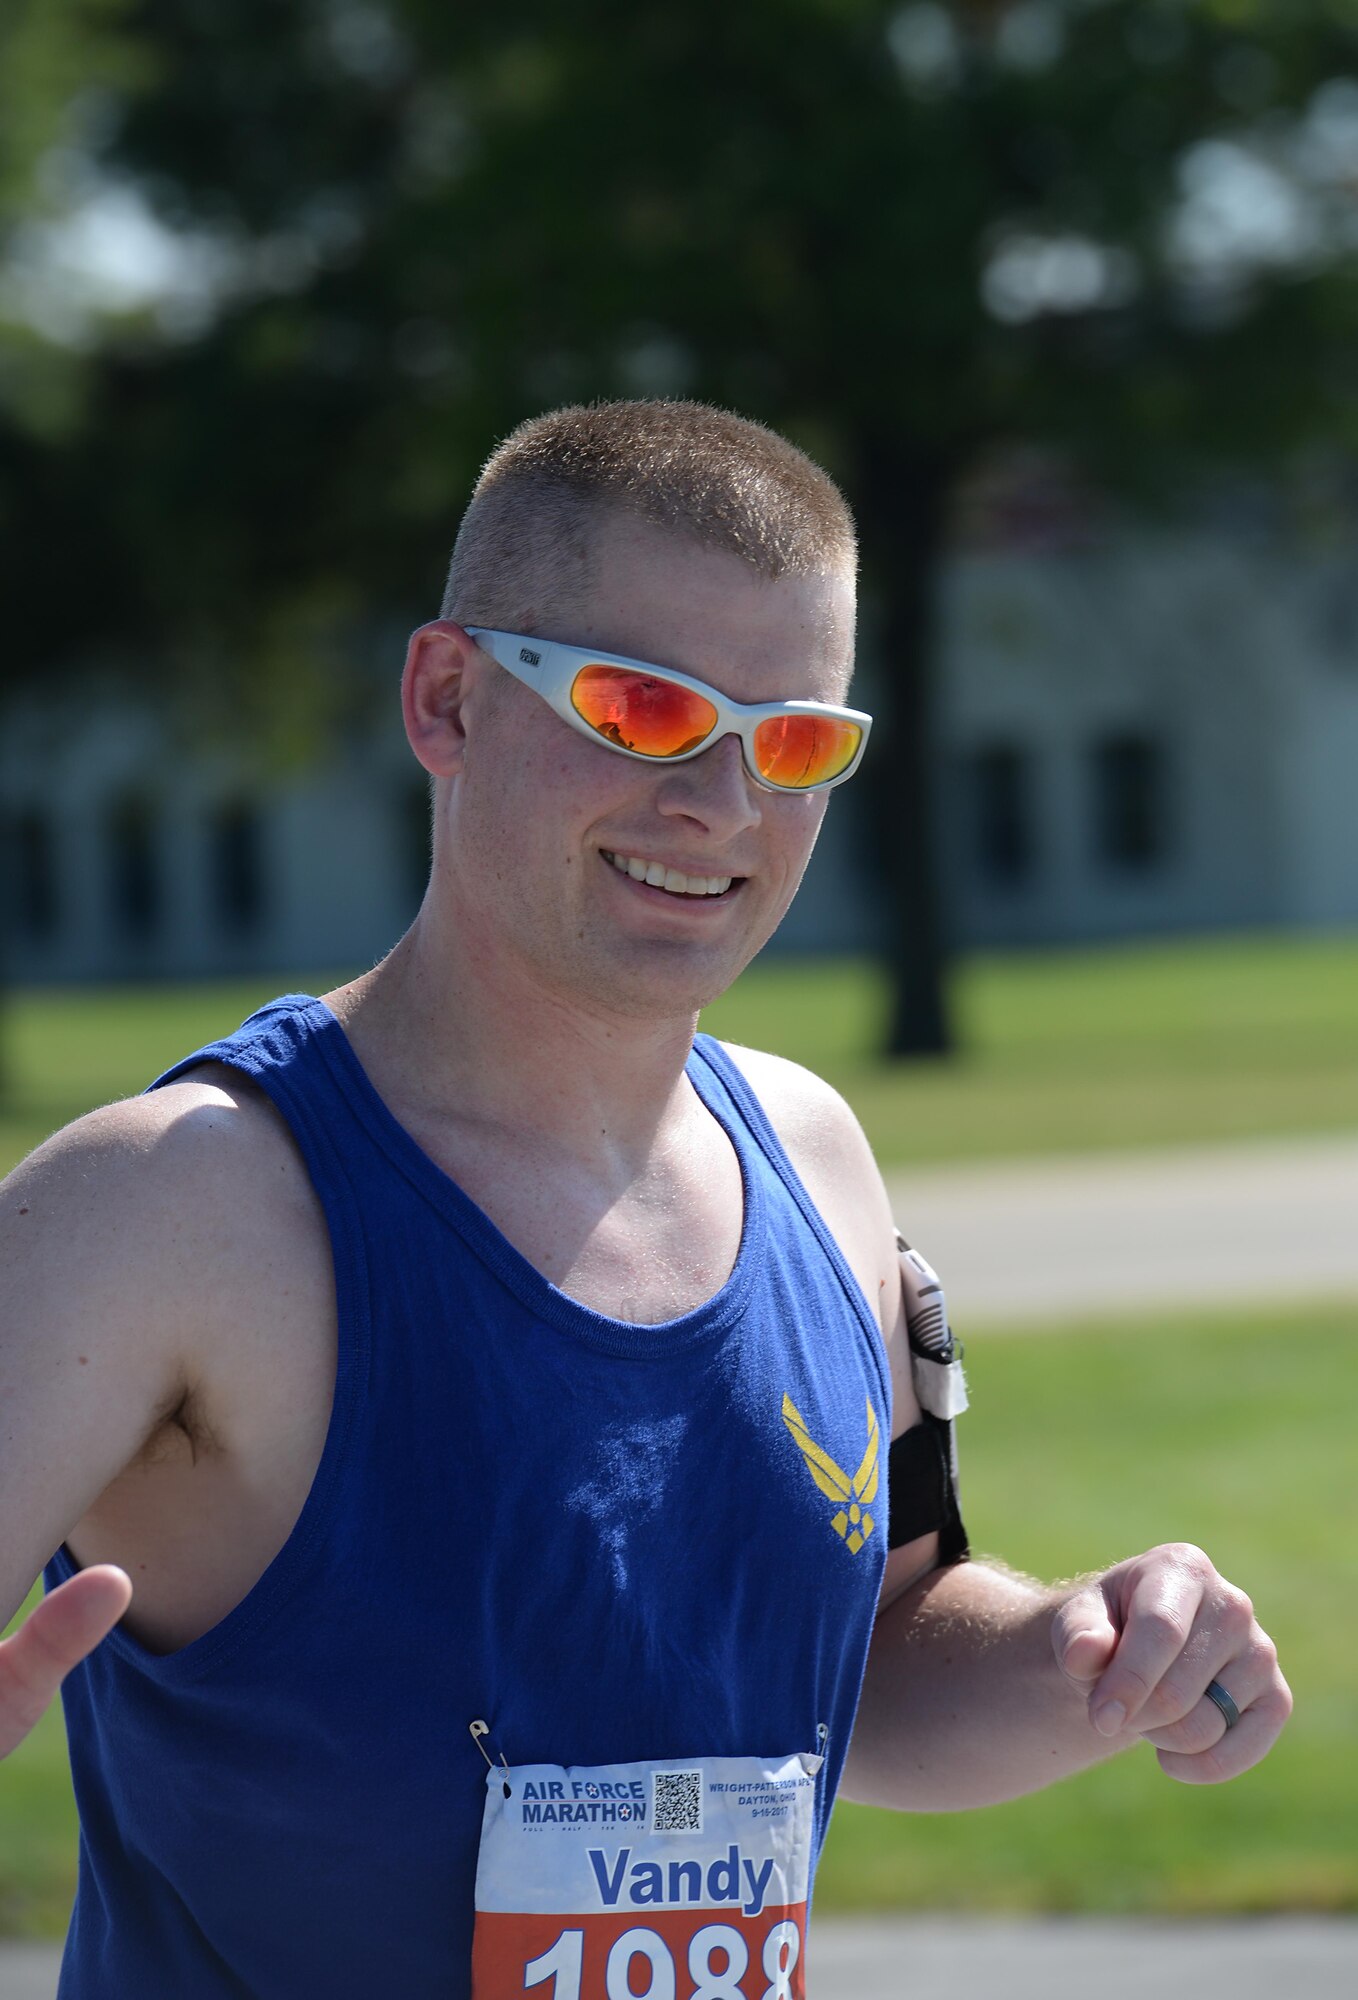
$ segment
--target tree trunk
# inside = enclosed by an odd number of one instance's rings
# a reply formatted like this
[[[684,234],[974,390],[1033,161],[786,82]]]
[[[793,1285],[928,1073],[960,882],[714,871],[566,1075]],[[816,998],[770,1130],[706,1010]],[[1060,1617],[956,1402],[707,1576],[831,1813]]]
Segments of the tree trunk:
[[[9,816],[0,801],[0,1109],[4,1109],[12,1081],[9,1060],[8,1011],[8,944],[16,887],[12,872],[16,866],[9,834]],[[4,1163],[0,1161],[0,1177],[5,1171]]]
[[[870,825],[888,904],[886,961],[892,985],[886,1051],[890,1056],[943,1055],[953,1047],[946,988],[946,953],[941,901],[937,831],[938,763],[935,659],[939,586],[948,496],[955,468],[948,455],[925,446],[882,438],[865,445],[855,492],[866,583],[875,613],[870,632],[881,671],[873,741],[868,760]]]

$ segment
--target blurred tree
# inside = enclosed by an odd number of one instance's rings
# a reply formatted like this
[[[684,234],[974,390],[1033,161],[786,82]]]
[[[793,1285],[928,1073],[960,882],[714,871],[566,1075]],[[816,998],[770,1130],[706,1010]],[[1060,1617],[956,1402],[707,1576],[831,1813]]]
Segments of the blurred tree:
[[[41,229],[45,204],[59,202],[60,158],[72,139],[80,105],[101,89],[124,91],[134,86],[141,66],[118,28],[124,0],[8,0],[0,15],[0,542],[22,566],[34,522],[25,515],[43,487],[62,487],[61,443],[81,425],[82,357],[45,337],[22,309],[24,248]],[[0,647],[0,705],[39,662],[24,627],[29,607],[23,598],[13,606]],[[17,858],[0,814],[0,974],[5,962],[6,918],[13,899],[11,878]],[[9,564],[0,556],[0,581],[9,582]]]
[[[1034,437],[1057,446],[1107,490],[1149,497],[1185,468],[1221,460],[1276,465],[1308,439],[1352,442],[1358,395],[1358,0],[910,0],[685,0],[525,0],[511,8],[417,0],[129,0],[124,14],[142,65],[96,148],[101,171],[129,185],[203,277],[195,300],[102,321],[79,422],[56,446],[11,419],[0,439],[0,578],[37,666],[95,647],[133,652],[229,683],[241,659],[287,662],[341,633],[364,601],[423,615],[450,535],[450,511],[491,439],[535,408],[590,395],[694,393],[763,417],[803,442],[846,484],[862,525],[877,698],[875,848],[892,891],[893,1051],[940,1051],[948,1041],[933,850],[932,645],[940,551],[960,483],[998,446]]]

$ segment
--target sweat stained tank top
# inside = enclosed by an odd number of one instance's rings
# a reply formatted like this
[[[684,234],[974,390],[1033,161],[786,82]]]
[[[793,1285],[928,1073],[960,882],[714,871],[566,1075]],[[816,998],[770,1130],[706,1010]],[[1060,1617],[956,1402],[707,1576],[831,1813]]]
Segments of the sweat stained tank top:
[[[164,1083],[207,1059],[235,1066],[267,1091],[300,1146],[330,1229],[338,1298],[338,1366],[333,1411],[316,1479],[288,1542],[244,1600],[205,1636],[160,1657],[118,1629],[65,1681],[64,1698],[81,1829],[78,1891],[61,1979],[60,2000],[295,2000],[464,1999],[470,1993],[473,1901],[488,1769],[468,1724],[484,1718],[496,1761],[556,1767],[824,1752],[815,1787],[811,1867],[823,1841],[856,1707],[885,1556],[890,1389],[876,1321],[742,1076],[717,1044],[700,1036],[686,1073],[733,1143],[745,1185],[743,1242],[728,1281],[701,1307],[663,1325],[630,1325],[589,1310],[546,1282],[391,1116],[323,1003],[290,995],[165,1073]],[[65,1548],[47,1568],[49,1588],[73,1573]],[[594,1872],[616,1884],[623,1868],[610,1848]]]

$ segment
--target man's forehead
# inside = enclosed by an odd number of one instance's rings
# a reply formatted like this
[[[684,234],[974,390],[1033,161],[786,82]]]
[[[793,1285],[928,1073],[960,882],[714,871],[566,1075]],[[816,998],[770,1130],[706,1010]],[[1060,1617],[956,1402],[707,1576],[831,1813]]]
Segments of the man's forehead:
[[[846,569],[768,579],[732,553],[644,522],[614,518],[600,525],[587,598],[578,608],[574,632],[550,634],[688,671],[721,683],[728,673],[766,676],[778,670],[800,681],[811,674],[824,694],[843,693],[852,671],[855,609],[854,578]]]

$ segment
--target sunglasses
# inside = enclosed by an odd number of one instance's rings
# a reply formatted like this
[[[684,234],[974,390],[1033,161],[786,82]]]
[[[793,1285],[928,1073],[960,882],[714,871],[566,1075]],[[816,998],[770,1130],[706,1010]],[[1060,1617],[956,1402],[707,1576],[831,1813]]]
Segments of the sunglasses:
[[[828,789],[852,776],[862,758],[872,720],[863,712],[813,701],[738,704],[699,679],[628,658],[538,638],[467,626],[467,633],[506,670],[537,692],[564,721],[606,747],[643,760],[677,762],[692,758],[728,732],[740,736],[746,768],[756,783],[769,790],[803,793]]]

